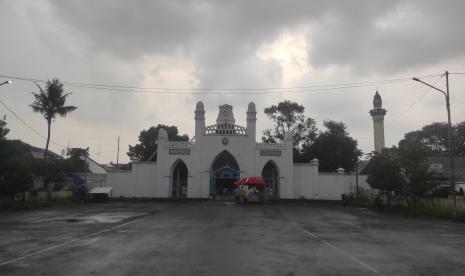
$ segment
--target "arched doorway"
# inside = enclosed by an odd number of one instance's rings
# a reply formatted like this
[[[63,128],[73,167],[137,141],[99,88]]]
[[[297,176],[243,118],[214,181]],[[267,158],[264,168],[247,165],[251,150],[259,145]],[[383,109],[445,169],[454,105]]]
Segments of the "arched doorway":
[[[227,151],[223,151],[217,155],[213,162],[211,167],[210,180],[210,194],[221,195],[227,196],[232,195],[233,191],[235,187],[233,183],[240,178],[239,167],[237,162],[235,158]]]
[[[181,160],[177,160],[174,164],[174,166],[172,170],[171,179],[171,196],[177,198],[183,198],[187,197],[188,181],[188,171],[187,167],[183,161]]]
[[[265,181],[267,185],[267,188],[272,196],[277,197],[279,196],[279,171],[277,166],[274,162],[270,160],[265,165],[262,171],[262,177]]]

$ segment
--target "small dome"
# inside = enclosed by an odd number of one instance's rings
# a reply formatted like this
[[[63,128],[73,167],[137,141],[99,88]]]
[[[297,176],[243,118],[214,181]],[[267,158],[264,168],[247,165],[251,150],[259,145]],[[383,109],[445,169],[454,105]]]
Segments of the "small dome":
[[[202,101],[198,101],[196,105],[196,111],[204,111],[204,105]]]
[[[158,139],[167,139],[168,133],[167,135],[167,131],[163,128],[161,128],[158,133]]]
[[[248,112],[256,112],[255,102],[254,104],[254,102],[250,102],[248,105]]]

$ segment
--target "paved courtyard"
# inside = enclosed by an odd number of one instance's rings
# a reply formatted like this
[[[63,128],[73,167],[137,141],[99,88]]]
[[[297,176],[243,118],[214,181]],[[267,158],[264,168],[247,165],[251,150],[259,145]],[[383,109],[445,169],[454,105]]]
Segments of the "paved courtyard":
[[[254,205],[238,206],[228,203],[150,201],[146,202],[117,202],[54,207],[31,211],[2,213],[0,219],[0,275],[465,275],[465,225],[430,219],[418,219],[373,212],[369,210],[322,203],[284,203],[269,205]]]

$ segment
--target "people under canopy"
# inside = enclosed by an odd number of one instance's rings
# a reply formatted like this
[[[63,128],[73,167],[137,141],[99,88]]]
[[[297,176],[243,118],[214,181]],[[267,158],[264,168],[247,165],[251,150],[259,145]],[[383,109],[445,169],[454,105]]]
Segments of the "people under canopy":
[[[264,180],[260,177],[253,176],[253,177],[244,178],[240,179],[233,184],[239,186],[241,190],[240,197],[240,202],[265,202],[265,188],[266,184]]]

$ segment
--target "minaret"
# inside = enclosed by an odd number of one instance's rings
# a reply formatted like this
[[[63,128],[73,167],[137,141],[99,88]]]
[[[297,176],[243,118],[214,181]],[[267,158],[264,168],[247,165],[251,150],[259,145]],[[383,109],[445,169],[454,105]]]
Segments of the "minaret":
[[[254,102],[250,102],[248,105],[247,113],[247,126],[246,124],[247,134],[252,144],[255,144],[256,142],[256,110]]]
[[[205,130],[205,112],[203,103],[199,100],[196,105],[195,116],[195,137],[196,141],[200,141],[203,137]]]
[[[376,93],[373,99],[373,108],[374,109],[370,110],[370,116],[371,114],[373,120],[374,136],[374,150],[377,152],[381,152],[382,149],[385,148],[384,125],[384,117],[386,113],[386,110],[382,108],[382,101],[381,97],[378,92],[377,90]]]

